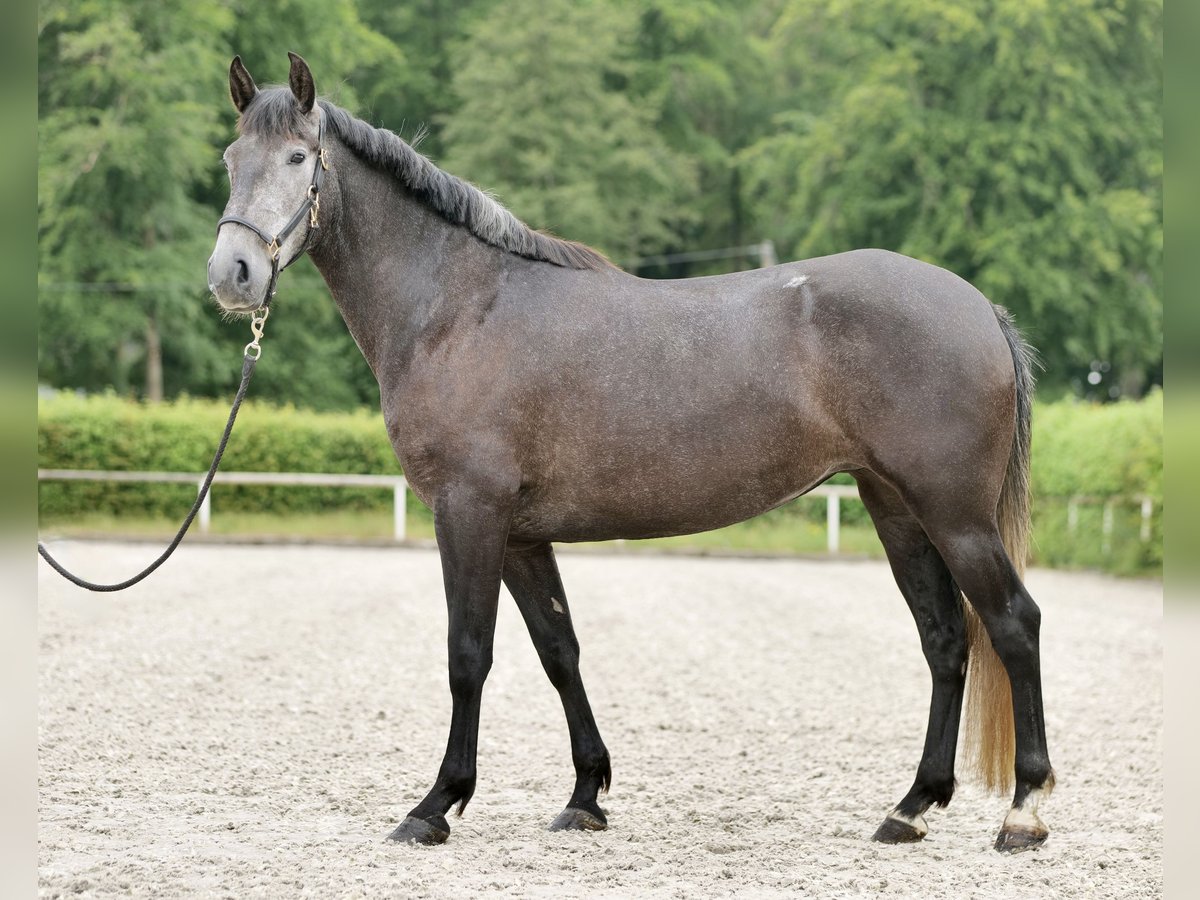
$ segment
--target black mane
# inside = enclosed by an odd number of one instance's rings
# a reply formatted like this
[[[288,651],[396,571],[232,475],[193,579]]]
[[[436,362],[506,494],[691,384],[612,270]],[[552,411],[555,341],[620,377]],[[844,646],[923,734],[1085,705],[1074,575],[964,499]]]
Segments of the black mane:
[[[332,103],[321,99],[319,104],[325,115],[326,128],[365,162],[396,177],[415,195],[448,221],[466,228],[484,242],[523,257],[573,269],[604,269],[612,265],[601,253],[580,243],[565,240],[531,229],[484,191],[442,170],[393,132],[372,126]],[[292,135],[300,133],[307,124],[289,88],[271,87],[260,91],[239,118],[239,133],[274,135]]]

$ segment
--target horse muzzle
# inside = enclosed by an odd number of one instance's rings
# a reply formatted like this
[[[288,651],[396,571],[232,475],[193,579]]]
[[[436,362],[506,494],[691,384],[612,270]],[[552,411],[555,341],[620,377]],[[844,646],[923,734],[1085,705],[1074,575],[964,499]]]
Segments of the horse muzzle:
[[[209,289],[221,307],[227,311],[241,313],[250,312],[260,307],[264,299],[271,274],[270,261],[264,258],[261,250],[254,247],[255,253],[232,245],[237,243],[218,240],[217,246],[209,260],[207,269]]]

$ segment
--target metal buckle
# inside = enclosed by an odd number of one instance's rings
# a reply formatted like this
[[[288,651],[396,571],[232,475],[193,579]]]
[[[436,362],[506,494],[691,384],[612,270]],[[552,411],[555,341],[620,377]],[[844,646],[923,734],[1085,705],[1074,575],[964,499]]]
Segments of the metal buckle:
[[[326,148],[322,146],[319,149],[319,160],[322,168],[327,171],[329,170],[328,156]]]
[[[265,306],[252,315],[250,325],[253,336],[253,340],[245,346],[243,355],[257,361],[261,354],[260,340],[263,336],[263,329],[270,312],[270,307]]]
[[[268,250],[273,261],[277,261],[279,259],[281,248],[277,237],[273,238],[268,246]]]

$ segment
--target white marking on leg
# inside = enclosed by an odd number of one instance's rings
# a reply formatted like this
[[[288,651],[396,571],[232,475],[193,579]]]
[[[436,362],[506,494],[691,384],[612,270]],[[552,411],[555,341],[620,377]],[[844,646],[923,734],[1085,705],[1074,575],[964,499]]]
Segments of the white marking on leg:
[[[565,611],[563,607],[556,597],[551,596],[550,598],[553,610],[557,613],[561,614]]]
[[[893,809],[886,817],[903,823],[911,827],[923,837],[928,834],[928,826],[922,815],[919,814],[911,818],[903,815],[897,809]]]
[[[808,279],[806,275],[799,275],[791,279],[786,283],[785,287],[790,288],[796,288],[805,284]]]
[[[1037,807],[1044,794],[1043,789],[1035,789],[1030,791],[1020,807],[1013,807],[1007,815],[1003,824],[1003,830],[1008,831],[1018,830],[1039,833],[1046,833],[1047,829],[1037,813]]]

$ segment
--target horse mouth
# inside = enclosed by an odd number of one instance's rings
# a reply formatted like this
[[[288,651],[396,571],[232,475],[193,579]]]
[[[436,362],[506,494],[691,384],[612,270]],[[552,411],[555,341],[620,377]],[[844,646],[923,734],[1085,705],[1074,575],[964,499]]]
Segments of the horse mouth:
[[[249,303],[240,303],[223,300],[210,284],[210,292],[215,303],[221,308],[222,312],[231,315],[246,315],[251,314],[259,310],[263,304],[261,300],[257,300]]]

